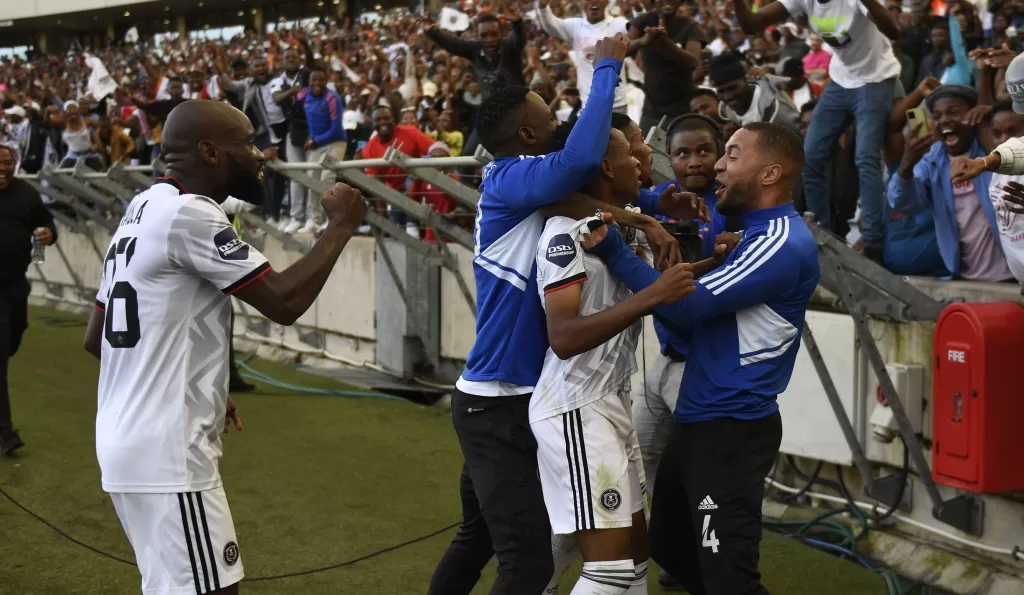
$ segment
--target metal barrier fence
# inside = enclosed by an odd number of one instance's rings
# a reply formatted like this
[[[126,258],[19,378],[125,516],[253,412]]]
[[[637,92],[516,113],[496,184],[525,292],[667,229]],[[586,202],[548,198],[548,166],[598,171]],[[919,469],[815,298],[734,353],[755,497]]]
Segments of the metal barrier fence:
[[[437,243],[429,243],[408,234],[406,230],[370,208],[365,215],[365,223],[372,227],[374,236],[397,240],[423,257],[427,264],[442,266],[456,276],[461,292],[471,309],[475,311],[475,302],[466,280],[457,267],[448,245],[450,241],[472,250],[473,234],[425,204],[418,202],[364,172],[366,168],[397,167],[453,198],[461,206],[474,210],[480,194],[476,189],[454,179],[441,170],[448,168],[478,168],[490,161],[488,156],[418,159],[411,158],[391,147],[383,158],[337,162],[326,156],[319,162],[290,163],[281,161],[267,162],[266,167],[312,191],[317,197],[327,192],[335,179],[359,188],[369,198],[383,201],[409,218],[436,231]],[[91,238],[88,228],[80,224],[84,220],[91,221],[112,232],[116,228],[127,204],[141,191],[152,185],[153,176],[164,173],[165,165],[159,161],[152,165],[128,166],[117,163],[104,172],[97,171],[80,162],[73,168],[45,167],[40,173],[18,175],[46,197],[56,221]],[[312,244],[279,230],[255,213],[243,212],[238,214],[244,223],[278,239],[288,249],[306,253]],[[380,243],[386,263],[392,262],[385,246]],[[102,256],[101,249],[93,243],[97,252]]]

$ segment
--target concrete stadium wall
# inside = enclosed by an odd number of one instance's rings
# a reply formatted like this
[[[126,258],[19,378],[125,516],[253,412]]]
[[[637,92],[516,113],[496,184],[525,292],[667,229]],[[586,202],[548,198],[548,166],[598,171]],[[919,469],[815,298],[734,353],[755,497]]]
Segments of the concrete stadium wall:
[[[297,337],[302,331],[317,330],[324,334],[327,351],[348,358],[372,362],[376,330],[375,310],[377,265],[374,254],[374,240],[368,237],[356,237],[347,246],[320,296],[309,311],[298,320],[298,329],[288,329],[270,324],[271,335],[290,345],[300,344]],[[46,262],[40,267],[30,267],[29,277],[34,280],[33,295],[42,300],[56,300],[79,306],[90,305],[94,300],[102,270],[102,259],[109,242],[110,234],[97,226],[90,226],[91,236],[60,226],[60,240],[57,246],[47,250]],[[451,360],[465,360],[475,338],[475,316],[464,298],[452,272],[442,269],[441,296],[441,357]],[[287,268],[301,256],[298,252],[286,249],[275,237],[253,242],[266,256],[276,270]],[[472,252],[452,244],[451,250],[474,296]],[[252,322],[265,320],[258,313],[237,303],[236,308]]]
[[[133,0],[1,0],[0,5],[0,20],[24,19],[43,16],[87,11],[128,5],[149,3],[147,1]]]

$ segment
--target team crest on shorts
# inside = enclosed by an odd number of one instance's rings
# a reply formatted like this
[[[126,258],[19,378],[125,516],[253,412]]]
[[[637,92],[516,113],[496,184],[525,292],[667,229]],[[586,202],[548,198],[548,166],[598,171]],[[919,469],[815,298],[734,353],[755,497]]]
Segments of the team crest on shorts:
[[[620,492],[616,489],[607,489],[601,494],[600,501],[602,507],[607,511],[612,512],[618,509],[621,504],[621,497]]]
[[[239,556],[239,550],[237,545],[235,542],[231,541],[224,546],[223,555],[224,561],[228,566],[232,566],[237,563]]]

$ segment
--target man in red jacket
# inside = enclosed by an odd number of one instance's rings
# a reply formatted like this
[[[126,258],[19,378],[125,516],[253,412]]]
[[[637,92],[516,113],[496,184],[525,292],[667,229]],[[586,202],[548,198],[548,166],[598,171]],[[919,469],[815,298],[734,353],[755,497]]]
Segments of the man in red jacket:
[[[431,146],[435,141],[413,126],[395,125],[395,118],[391,108],[383,105],[377,105],[370,114],[376,134],[367,143],[362,151],[362,159],[377,159],[383,157],[388,148],[394,146],[403,153],[414,158],[420,158],[428,154]],[[367,167],[364,172],[375,177],[394,190],[405,193],[408,173],[401,167]],[[402,226],[408,221],[405,212],[393,210],[388,216],[391,221]],[[383,216],[387,206],[381,201],[377,201],[377,212]]]

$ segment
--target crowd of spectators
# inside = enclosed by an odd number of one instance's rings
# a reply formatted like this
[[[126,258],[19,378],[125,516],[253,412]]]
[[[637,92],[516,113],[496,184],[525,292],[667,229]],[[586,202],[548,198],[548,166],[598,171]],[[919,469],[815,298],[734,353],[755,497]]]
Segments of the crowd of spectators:
[[[75,48],[62,55],[36,53],[0,62],[0,140],[18,149],[21,170],[32,174],[47,164],[70,166],[80,161],[100,171],[117,162],[147,164],[159,157],[161,125],[175,105],[187,99],[226,100],[245,112],[253,122],[259,147],[272,159],[308,161],[381,157],[392,146],[413,157],[473,155],[479,143],[473,120],[482,98],[508,84],[526,84],[549,105],[553,120],[568,121],[585,106],[592,75],[589,53],[599,38],[621,32],[631,43],[615,106],[647,131],[662,119],[697,112],[717,121],[726,140],[737,127],[753,121],[772,121],[792,127],[805,136],[807,163],[795,201],[824,227],[847,238],[866,255],[896,273],[994,281],[1023,280],[1019,242],[1024,241],[1024,223],[1004,204],[1006,176],[983,175],[972,182],[951,183],[951,161],[961,156],[983,156],[1001,139],[1024,132],[1024,121],[1009,106],[1006,73],[1010,61],[1024,46],[1024,0],[882,0],[780,0],[752,6],[749,0],[595,0],[591,1],[541,0],[531,4],[486,0],[447,3],[440,13],[420,15],[396,9],[369,23],[323,17],[313,23],[254,30],[223,40],[172,37],[134,43],[112,40],[105,48]],[[314,233],[322,223],[319,205],[302,185],[272,173],[263,215],[286,233]],[[366,172],[467,226],[473,216],[435,188],[412,179],[401,168],[370,168]],[[414,234],[435,238],[395,209],[387,215]],[[464,169],[450,175],[475,185],[479,171]]]

